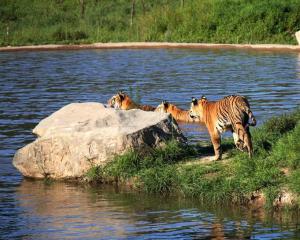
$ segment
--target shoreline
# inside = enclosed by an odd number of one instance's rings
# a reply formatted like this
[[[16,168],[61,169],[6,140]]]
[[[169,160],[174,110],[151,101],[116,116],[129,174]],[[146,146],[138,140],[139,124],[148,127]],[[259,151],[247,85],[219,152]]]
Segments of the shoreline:
[[[75,50],[98,49],[148,49],[167,48],[190,49],[216,49],[247,50],[270,51],[279,51],[300,52],[300,45],[269,44],[225,44],[203,43],[182,43],[160,42],[120,42],[118,43],[103,43],[81,44],[78,45],[74,44],[65,45],[63,44],[35,45],[27,46],[14,46],[0,47],[0,52],[26,51],[40,51],[63,50]]]

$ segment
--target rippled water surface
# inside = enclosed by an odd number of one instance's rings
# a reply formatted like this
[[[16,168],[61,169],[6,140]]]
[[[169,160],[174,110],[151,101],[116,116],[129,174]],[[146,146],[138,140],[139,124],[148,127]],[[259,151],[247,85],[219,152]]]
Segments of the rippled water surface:
[[[39,181],[24,180],[11,164],[12,158],[16,150],[34,139],[31,133],[32,128],[42,119],[66,104],[73,102],[95,101],[104,102],[118,90],[124,90],[136,99],[146,104],[157,105],[164,99],[176,104],[183,108],[188,108],[191,96],[198,97],[204,94],[209,99],[215,100],[227,95],[240,94],[247,96],[253,111],[260,124],[271,116],[292,110],[300,103],[300,56],[294,53],[258,53],[253,51],[167,50],[99,50],[77,51],[48,51],[0,53],[0,238],[48,239],[79,238],[137,238],[160,239],[164,238],[203,239],[217,238],[238,239],[250,238],[255,239],[300,239],[298,215],[291,213],[285,216],[259,211],[252,211],[241,208],[213,207],[193,201],[145,195],[131,192],[125,192],[109,187],[94,188],[62,183],[49,184]],[[181,125],[184,131],[191,141],[208,138],[205,129],[197,125]]]

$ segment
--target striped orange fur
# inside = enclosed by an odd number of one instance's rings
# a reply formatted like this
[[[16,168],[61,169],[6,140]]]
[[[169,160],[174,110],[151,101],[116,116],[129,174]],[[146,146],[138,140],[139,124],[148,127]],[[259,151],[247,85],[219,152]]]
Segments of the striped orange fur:
[[[170,113],[175,120],[181,122],[199,122],[199,119],[197,118],[191,118],[188,110],[183,110],[172,104],[166,101],[164,101],[159,105],[158,105],[155,111],[157,112]]]
[[[222,158],[221,143],[221,134],[226,131],[231,131],[233,134],[234,141],[237,148],[243,151],[247,151],[250,157],[252,156],[253,152],[252,142],[250,133],[249,126],[256,126],[256,120],[251,110],[248,101],[245,97],[241,96],[228,96],[218,101],[209,101],[204,97],[198,100],[194,98],[192,100],[190,112],[190,117],[198,117],[206,126],[210,135],[212,143],[214,148],[215,154],[215,159],[217,160]],[[249,119],[252,121],[249,124]]]
[[[122,92],[120,92],[115,95],[111,97],[108,101],[108,105],[111,107],[118,109],[126,110],[135,109],[140,109],[146,111],[154,111],[156,108],[152,106],[146,105],[141,105],[136,103],[126,94]]]

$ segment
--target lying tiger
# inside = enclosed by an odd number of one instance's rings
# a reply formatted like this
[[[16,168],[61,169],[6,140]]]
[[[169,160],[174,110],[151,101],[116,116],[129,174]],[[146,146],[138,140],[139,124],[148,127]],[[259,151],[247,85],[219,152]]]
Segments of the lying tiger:
[[[155,111],[155,112],[170,113],[172,116],[176,121],[187,122],[199,122],[199,118],[191,118],[190,115],[189,111],[185,110],[183,110],[174,105],[167,102],[168,101],[164,101],[159,105],[158,105]]]
[[[215,160],[218,160],[222,158],[221,143],[221,134],[226,131],[232,131],[235,144],[238,149],[242,151],[247,151],[251,158],[253,154],[253,150],[249,126],[256,126],[256,120],[253,114],[250,109],[250,106],[246,98],[242,96],[228,96],[218,101],[208,101],[204,96],[199,100],[192,98],[190,113],[190,117],[199,117],[201,122],[205,123],[211,138],[212,143],[214,148],[215,156]],[[249,123],[249,118],[251,119],[251,123]]]
[[[147,105],[140,105],[136,103],[126,94],[122,92],[118,92],[117,94],[113,96],[109,99],[108,104],[109,106],[118,109],[126,110],[135,109],[140,109],[146,111],[153,111],[157,108]]]

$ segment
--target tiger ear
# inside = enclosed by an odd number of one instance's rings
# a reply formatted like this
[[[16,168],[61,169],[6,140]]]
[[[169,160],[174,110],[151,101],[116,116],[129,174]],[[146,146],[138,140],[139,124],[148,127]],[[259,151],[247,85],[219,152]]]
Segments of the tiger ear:
[[[195,106],[198,102],[198,100],[196,98],[192,97],[192,102]]]
[[[125,94],[126,95],[123,91],[119,91],[118,94],[122,102],[125,98]]]
[[[202,95],[201,99],[206,100],[207,100],[206,96],[204,95]]]
[[[163,100],[162,103],[164,106],[165,107],[167,108],[169,104],[166,100]]]

